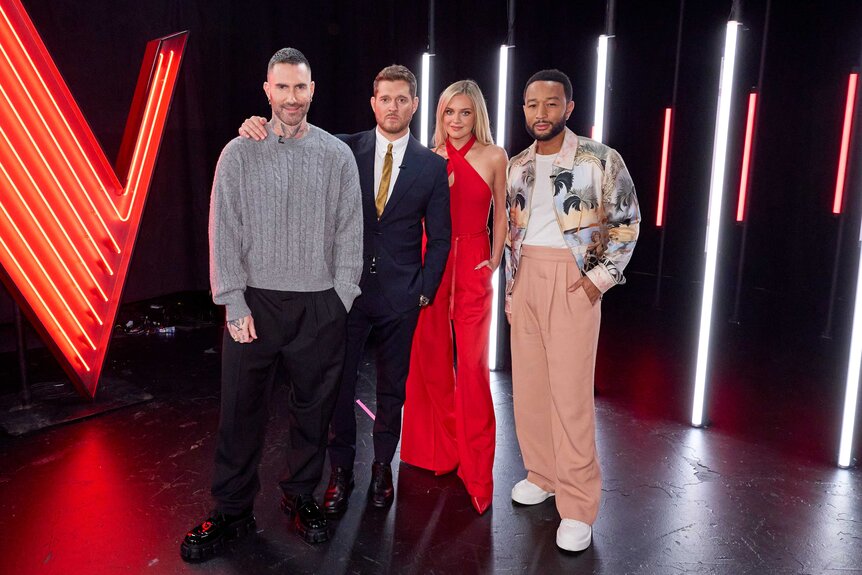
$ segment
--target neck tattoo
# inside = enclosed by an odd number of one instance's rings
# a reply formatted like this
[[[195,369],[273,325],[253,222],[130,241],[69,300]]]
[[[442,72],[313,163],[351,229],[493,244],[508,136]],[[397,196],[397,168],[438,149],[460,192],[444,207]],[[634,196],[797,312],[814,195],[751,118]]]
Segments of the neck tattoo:
[[[284,139],[300,139],[308,133],[309,128],[307,123],[304,119],[296,126],[289,126],[274,118],[271,123],[273,130],[279,137],[280,143]]]

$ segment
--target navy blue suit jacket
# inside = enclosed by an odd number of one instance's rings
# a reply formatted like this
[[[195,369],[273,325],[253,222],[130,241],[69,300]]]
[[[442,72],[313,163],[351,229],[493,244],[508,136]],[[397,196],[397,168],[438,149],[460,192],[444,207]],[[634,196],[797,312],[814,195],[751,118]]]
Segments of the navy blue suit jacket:
[[[395,311],[405,312],[418,307],[420,294],[433,300],[445,269],[451,242],[451,223],[448,179],[445,160],[420,144],[417,140],[410,136],[398,176],[381,218],[377,218],[375,203],[374,174],[376,129],[355,134],[337,136],[353,150],[359,171],[364,225],[364,265],[360,287],[364,290],[370,273],[372,258],[376,258],[375,268],[380,289]],[[423,218],[427,242],[424,264],[422,258]]]

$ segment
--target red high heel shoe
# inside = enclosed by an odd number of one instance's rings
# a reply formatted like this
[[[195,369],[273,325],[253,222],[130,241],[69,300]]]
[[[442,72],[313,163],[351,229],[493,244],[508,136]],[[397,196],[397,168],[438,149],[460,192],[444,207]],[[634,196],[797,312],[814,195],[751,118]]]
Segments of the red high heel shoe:
[[[472,505],[476,512],[480,515],[484,514],[490,507],[492,502],[492,497],[485,497],[471,496],[470,499]]]

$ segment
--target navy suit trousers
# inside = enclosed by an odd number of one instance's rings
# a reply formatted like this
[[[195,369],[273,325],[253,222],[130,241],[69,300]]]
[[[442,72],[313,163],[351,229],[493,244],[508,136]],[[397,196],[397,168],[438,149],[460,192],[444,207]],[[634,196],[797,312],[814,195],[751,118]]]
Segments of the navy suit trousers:
[[[353,469],[356,449],[357,407],[355,403],[358,370],[365,345],[372,330],[376,343],[376,411],[373,429],[374,456],[377,461],[388,463],[393,459],[400,439],[402,410],[405,398],[406,381],[409,369],[412,340],[419,314],[418,300],[416,308],[405,312],[396,312],[383,295],[377,275],[371,274],[363,286],[363,294],[357,298],[349,314],[347,324],[347,343],[343,376],[331,424],[329,447],[331,466]],[[359,417],[366,417],[365,411],[359,411]]]

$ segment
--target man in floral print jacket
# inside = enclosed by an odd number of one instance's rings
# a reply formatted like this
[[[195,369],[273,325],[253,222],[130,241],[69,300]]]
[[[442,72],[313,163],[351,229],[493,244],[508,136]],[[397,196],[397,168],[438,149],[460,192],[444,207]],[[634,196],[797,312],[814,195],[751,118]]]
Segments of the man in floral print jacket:
[[[558,70],[543,70],[529,79],[524,90],[525,127],[536,142],[509,162],[507,188],[510,227],[506,250],[506,313],[512,326],[513,388],[516,431],[528,476],[512,489],[512,500],[523,505],[537,504],[554,495],[561,520],[555,541],[562,550],[581,551],[590,545],[601,493],[601,475],[595,447],[594,371],[600,320],[601,295],[615,285],[625,283],[623,272],[638,238],[640,215],[633,182],[619,153],[606,145],[577,135],[564,126],[574,107],[570,79]]]

